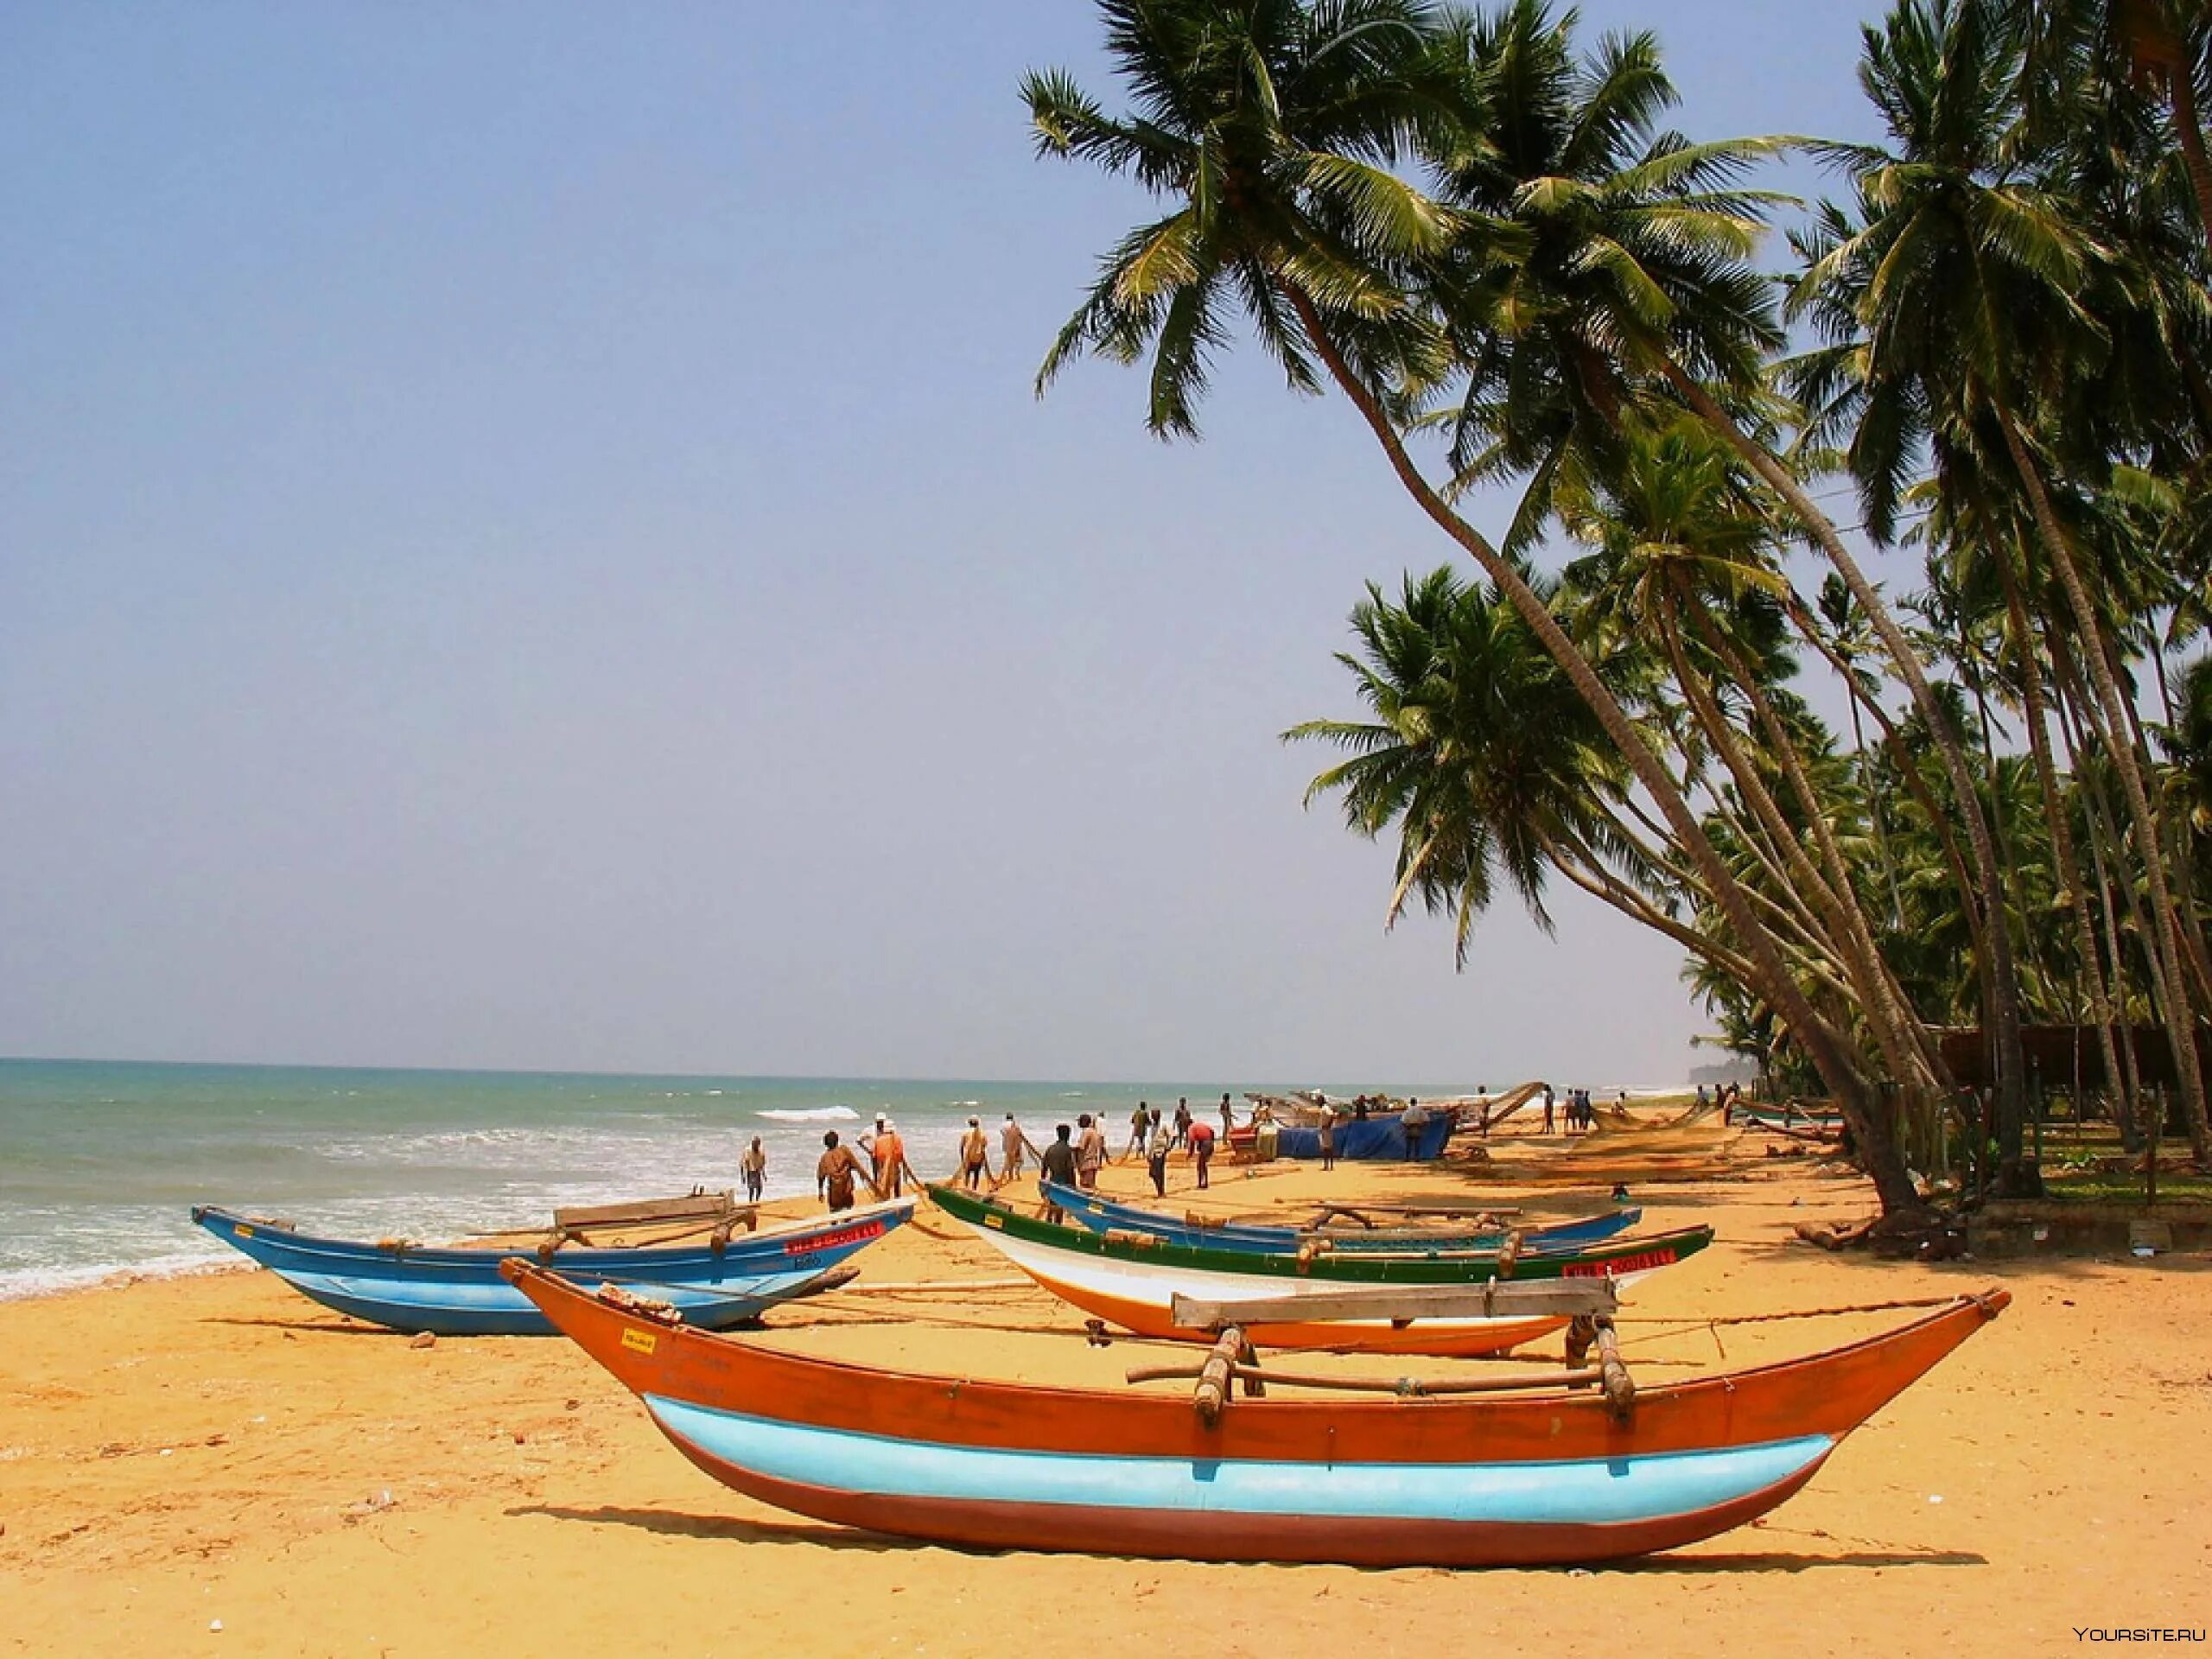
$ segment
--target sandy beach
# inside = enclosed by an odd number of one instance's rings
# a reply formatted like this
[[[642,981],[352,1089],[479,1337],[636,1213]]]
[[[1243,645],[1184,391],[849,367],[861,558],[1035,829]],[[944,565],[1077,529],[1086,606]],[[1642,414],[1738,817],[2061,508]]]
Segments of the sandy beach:
[[[0,1653],[363,1655],[621,1653],[955,1654],[1090,1649],[1261,1656],[1608,1650],[1655,1654],[2051,1654],[2082,1647],[2077,1629],[2203,1628],[2212,1617],[2212,1356],[2202,1339],[2212,1262],[2203,1256],[1910,1266],[1826,1254],[1790,1240],[1793,1223],[1866,1214],[1868,1194],[1847,1171],[1767,1155],[1767,1136],[1707,1130],[1605,1132],[1576,1144],[1500,1136],[1490,1166],[1226,1168],[1205,1199],[1217,1214],[1343,1199],[1485,1195],[1553,1214],[1588,1209],[1624,1179],[1653,1227],[1710,1221],[1719,1243],[1640,1287],[1623,1329],[1630,1359],[1649,1379],[1822,1348],[1906,1317],[1897,1313],[1713,1327],[1691,1320],[1904,1299],[2002,1284],[2012,1310],[1852,1438],[1806,1491],[1764,1520],[1700,1546],[1618,1567],[1473,1574],[964,1553],[842,1530],[777,1512],[725,1490],[679,1458],[621,1389],[564,1340],[442,1339],[426,1349],[321,1310],[261,1271],[149,1281],[0,1305]],[[1085,1346],[1075,1313],[1025,1287],[931,1295],[855,1291],[772,1317],[779,1344],[913,1369],[1110,1387],[1158,1349]],[[929,1211],[861,1261],[861,1283],[1003,1280],[1006,1265]],[[1135,1196],[1141,1167],[1110,1169],[1108,1191]],[[1445,1363],[1342,1360],[1362,1374]],[[1169,1207],[1194,1203],[1179,1162]]]

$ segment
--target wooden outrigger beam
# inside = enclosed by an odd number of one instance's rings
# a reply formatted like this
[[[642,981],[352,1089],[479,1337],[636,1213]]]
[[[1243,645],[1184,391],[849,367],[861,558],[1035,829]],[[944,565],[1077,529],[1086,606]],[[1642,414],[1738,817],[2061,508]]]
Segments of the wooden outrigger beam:
[[[1474,1379],[1380,1378],[1342,1376],[1288,1371],[1255,1363],[1236,1363],[1228,1366],[1224,1375],[1246,1381],[1247,1392],[1256,1392],[1267,1383],[1311,1389],[1389,1394],[1404,1399],[1557,1389],[1565,1387],[1586,1386],[1597,1375],[1590,1369]],[[1129,1383],[1199,1377],[1203,1390],[1205,1368],[1186,1364],[1130,1368],[1125,1374]]]
[[[1618,1291],[1610,1277],[1503,1283],[1493,1280],[1482,1284],[1354,1287],[1269,1298],[1225,1300],[1175,1294],[1170,1316],[1178,1327],[1203,1330],[1271,1324],[1363,1319],[1415,1320],[1421,1319],[1531,1318],[1592,1319],[1611,1315],[1618,1306]]]
[[[1370,1214],[1451,1219],[1502,1217],[1522,1214],[1520,1206],[1478,1204],[1457,1201],[1414,1201],[1399,1203],[1329,1204],[1319,1208],[1310,1225],[1315,1228],[1325,1227],[1332,1217],[1344,1217],[1371,1229],[1375,1224],[1369,1217]]]
[[[556,1241],[583,1240],[588,1233],[628,1227],[689,1224],[699,1229],[712,1227],[725,1235],[741,1225],[749,1231],[758,1230],[757,1206],[736,1204],[733,1189],[716,1192],[698,1191],[683,1197],[601,1205],[565,1207],[555,1211],[553,1232]]]

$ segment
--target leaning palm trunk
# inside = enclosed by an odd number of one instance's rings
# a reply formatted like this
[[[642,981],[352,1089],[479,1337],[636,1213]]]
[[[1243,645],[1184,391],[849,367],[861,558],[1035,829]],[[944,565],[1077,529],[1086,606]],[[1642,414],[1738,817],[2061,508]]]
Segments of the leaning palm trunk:
[[[1866,696],[1860,700],[1872,716],[1902,782],[1927,819],[1944,857],[1954,887],[1964,898],[1974,892],[1974,883],[1964,853],[1960,848],[1949,814],[1943,811],[1914,761],[1910,749],[1894,721],[1878,701]],[[1797,630],[1850,685],[1850,670],[1832,645],[1823,637],[1801,604],[1794,602],[1788,608]],[[1988,955],[1983,931],[1986,923],[1980,906],[1963,901],[1961,909],[1978,962],[1986,963]]]
[[[1794,741],[1751,666],[1692,594],[1678,583],[1676,592],[1704,641],[1734,677],[1766,737],[1770,751],[1797,799],[1828,878],[1827,884],[1844,944],[1853,961],[1860,963],[1867,982],[1866,1014],[1891,1059],[1895,1081],[1909,1089],[1939,1083],[1945,1071],[1919,1020],[1910,1013],[1905,995],[1884,957],[1854,886],[1849,865],[1835,839],[1827,808],[1815,789]]]
[[[1671,664],[1692,709],[1772,847],[1784,861],[1788,874],[1815,910],[1821,933],[1843,962],[1853,985],[1853,998],[1893,1078],[1904,1082],[1915,1076],[1914,1062],[1891,1015],[1880,979],[1885,970],[1871,942],[1853,930],[1847,904],[1810,861],[1715,700],[1711,686],[1691,665],[1674,628],[1662,629]],[[1677,592],[1677,600],[1694,615],[1697,608]]]
[[[2102,861],[2120,890],[2142,960],[2148,1004],[2155,1021],[2165,1029],[2171,1046],[2176,1031],[2188,1032],[2187,1018],[2176,1020],[2173,988],[2164,956],[2156,949],[2158,928],[2145,909],[2143,888],[2148,888],[2148,876],[2139,887],[2129,875],[2127,841],[2099,777],[2084,768],[2082,759],[2094,734],[2079,674],[2060,638],[2053,635],[2054,667],[2058,671],[2062,710],[2072,714],[2073,728],[2061,721],[2068,740],[2075,777],[2081,781],[2093,831],[2108,851]],[[2114,983],[2125,987],[2126,971],[2117,939],[2113,947]],[[2193,1119],[2190,1133],[2193,1150],[2201,1161],[2206,1154]],[[2139,1075],[2135,1083],[2138,1101],[2145,1097]],[[2096,735],[2096,745],[2109,754],[2109,744]],[[2182,1057],[2177,1051],[2172,1058],[2178,1076]],[[2140,858],[2146,867],[2156,860],[2154,853]]]
[[[1691,374],[1669,358],[1659,364],[1664,376],[1705,423],[1726,441],[1784,499],[1815,538],[1875,628],[1897,675],[1929,728],[1966,825],[1978,892],[1960,895],[1970,906],[1977,896],[1986,918],[1988,1019],[1994,1033],[1997,1114],[2000,1128],[2025,1122],[2025,1075],[2018,972],[2004,918],[2005,905],[1997,854],[1965,754],[1905,635],[1827,518],[1778,459],[1750,435]]]
[[[2199,122],[2190,66],[2184,60],[2169,67],[2163,77],[2168,90],[2171,112],[2185,170],[2190,180],[2200,217],[2200,229],[2212,245],[2212,160],[2208,158],[2202,128]]]
[[[2150,801],[2139,764],[2132,729],[2103,641],[2102,625],[2081,577],[2037,466],[2009,410],[1999,404],[1993,410],[2027,495],[2035,523],[2082,635],[2082,652],[2096,696],[2092,714],[2101,715],[2103,735],[2133,819],[2146,876],[2153,928],[2150,950],[2167,983],[2166,1025],[2192,1142],[2202,1157],[2207,1142],[2205,1096],[2196,1052],[2194,1014],[2188,994],[2184,943],[2164,871],[2166,841]]]
[[[1302,287],[1278,277],[1278,290],[1294,311],[1317,356],[1370,429],[1402,484],[1425,513],[1483,568],[1586,702],[1706,881],[1755,971],[1751,986],[1796,1037],[1847,1115],[1885,1213],[1908,1213],[1922,1208],[1885,1113],[1853,1065],[1841,1037],[1820,1014],[1788,971],[1777,947],[1760,923],[1676,786],[1608,689],[1513,563],[1452,510],[1411,460],[1390,417],[1340,353],[1316,304]]]
[[[2061,880],[2067,892],[2075,924],[2083,977],[2097,1032],[2108,1092],[2113,1100],[2115,1116],[2124,1122],[2133,1120],[2133,1102],[2124,1094],[2114,1029],[2116,1020],[2108,994],[2069,820],[2053,760],[2043,699],[2041,664],[2033,649],[2027,613],[2005,548],[1993,548],[1999,573],[2020,679],[2024,715]]]

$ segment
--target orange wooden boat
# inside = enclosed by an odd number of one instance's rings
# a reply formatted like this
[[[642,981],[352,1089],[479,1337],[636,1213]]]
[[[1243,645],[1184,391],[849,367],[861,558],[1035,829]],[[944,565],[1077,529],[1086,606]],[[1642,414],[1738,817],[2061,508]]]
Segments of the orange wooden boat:
[[[1244,1398],[1205,1422],[1185,1395],[1061,1389],[913,1375],[804,1357],[649,1319],[607,1302],[519,1258],[503,1270],[548,1318],[639,1396],[659,1427],[693,1462],[731,1487],[785,1510],[855,1528],[963,1546],[1220,1560],[1460,1566],[1582,1562],[1662,1551],[1732,1529],[1779,1504],[1812,1477],[1841,1439],[2006,1306],[2005,1291],[1961,1297],[1890,1332],[1798,1360],[1646,1389],[1624,1411],[1596,1388],[1470,1398],[1414,1397],[1354,1402]]]

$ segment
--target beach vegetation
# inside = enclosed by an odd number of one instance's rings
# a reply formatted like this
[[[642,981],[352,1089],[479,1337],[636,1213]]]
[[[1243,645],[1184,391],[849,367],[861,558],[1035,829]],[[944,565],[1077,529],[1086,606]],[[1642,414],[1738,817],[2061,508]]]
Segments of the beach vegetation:
[[[1692,140],[1652,33],[1584,38],[1576,13],[1531,0],[1470,10],[1402,0],[1100,0],[1107,47],[1128,105],[1118,114],[1058,71],[1024,84],[1038,150],[1131,179],[1160,210],[1113,247],[1040,371],[1039,391],[1080,355],[1145,367],[1153,430],[1193,437],[1211,364],[1249,330],[1298,392],[1341,394],[1414,505],[1471,566],[1367,586],[1344,655],[1361,713],[1299,723],[1286,736],[1339,750],[1307,795],[1335,799],[1355,833],[1397,843],[1386,923],[1413,904],[1449,918],[1459,959],[1501,889],[1548,926],[1550,884],[1567,883],[1678,943],[1724,1046],[1838,1102],[1886,1211],[1910,1219],[1924,1202],[1911,1160],[1960,1148],[1972,1191],[2028,1197],[2042,1188],[2037,1128],[2054,1088],[2092,1096],[2133,1156],[2170,1101],[2194,1158],[2210,1157],[2198,1041],[2212,1013],[2212,958],[2203,925],[2212,830],[2211,505],[2211,177],[2196,107],[2212,70],[2212,22],[2164,0],[1902,0],[1864,32],[1856,73],[1883,136],[1865,144],[1784,135]],[[2092,1084],[2043,1076],[2027,1033],[2052,1025],[2094,1033]],[[1822,163],[1833,192],[1807,202],[1761,185],[1786,152]],[[1877,583],[1864,563],[1869,543],[1918,555],[1916,584]],[[1977,1033],[1969,1066],[1946,1034]]]

